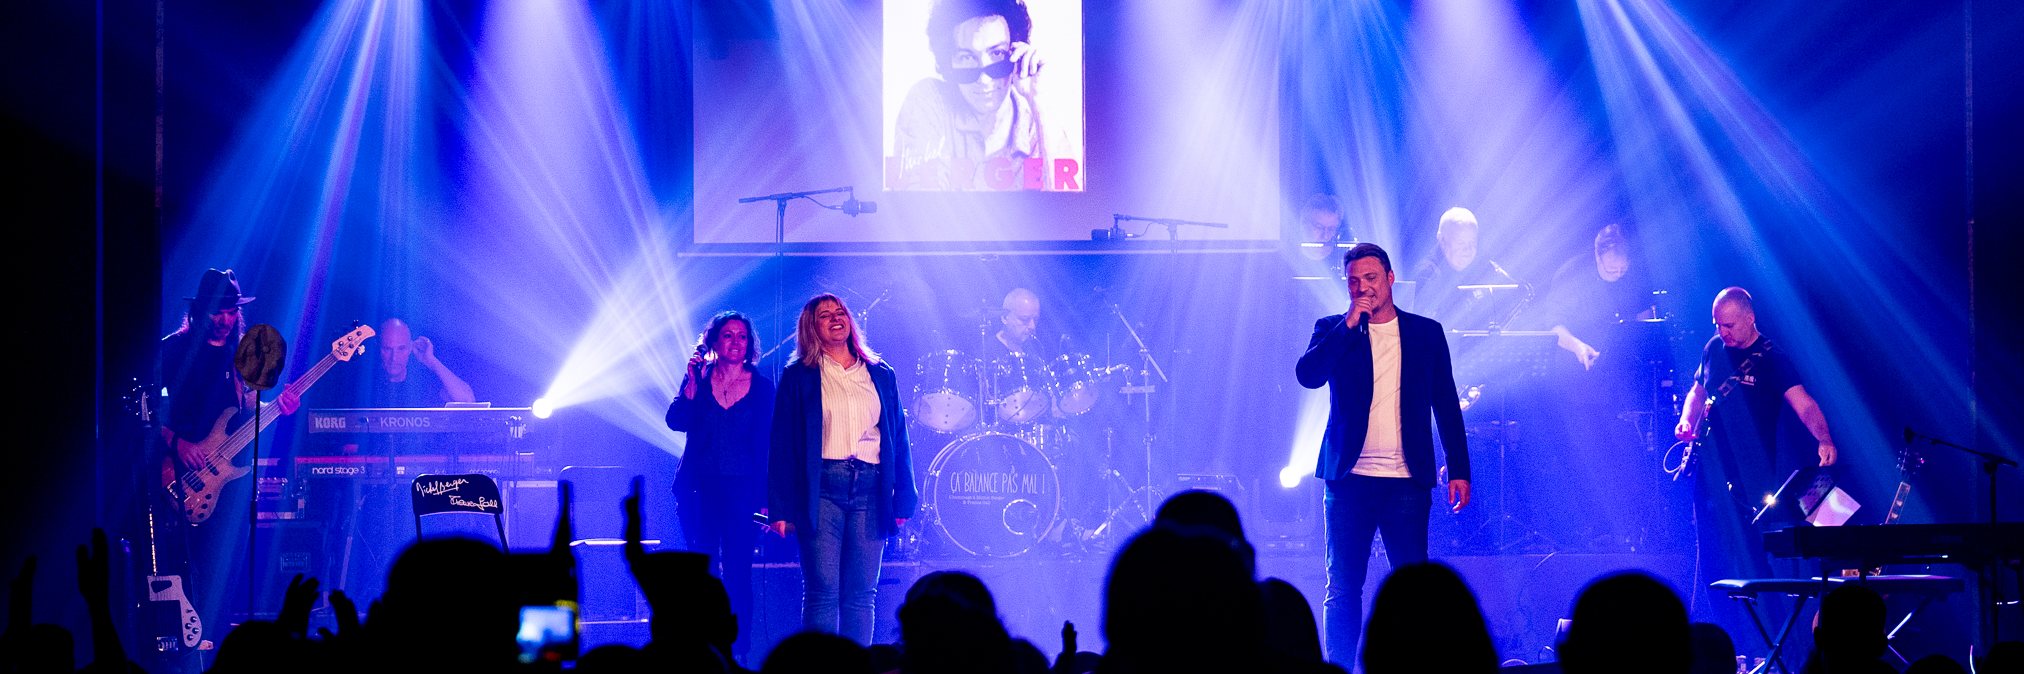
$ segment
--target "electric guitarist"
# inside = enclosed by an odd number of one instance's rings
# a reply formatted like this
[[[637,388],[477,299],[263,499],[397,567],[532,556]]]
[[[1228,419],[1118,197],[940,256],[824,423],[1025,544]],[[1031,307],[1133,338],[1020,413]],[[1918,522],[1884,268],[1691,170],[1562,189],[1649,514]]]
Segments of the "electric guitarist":
[[[1698,588],[1720,579],[1778,577],[1763,549],[1761,532],[1751,524],[1752,512],[1778,489],[1780,477],[1804,465],[1834,466],[1839,454],[1820,407],[1806,391],[1790,356],[1758,331],[1752,298],[1743,288],[1730,287],[1717,294],[1711,312],[1718,335],[1709,341],[1674,433],[1682,441],[1702,440],[1701,421],[1708,419],[1707,439],[1693,450],[1695,485],[1694,509],[1700,560]],[[1817,442],[1817,451],[1779,451],[1778,419],[1788,405]],[[1728,605],[1726,601],[1706,602],[1696,592],[1697,620],[1711,619],[1735,634],[1754,627],[1737,612],[1720,609],[1702,613],[1700,605]]]

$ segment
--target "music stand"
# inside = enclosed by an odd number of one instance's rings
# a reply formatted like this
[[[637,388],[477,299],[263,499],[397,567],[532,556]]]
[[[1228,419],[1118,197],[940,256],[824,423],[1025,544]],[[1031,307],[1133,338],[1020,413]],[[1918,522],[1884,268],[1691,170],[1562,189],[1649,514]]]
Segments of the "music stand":
[[[1753,526],[1774,512],[1795,526],[1815,526],[1810,519],[1836,488],[1838,480],[1835,472],[1825,467],[1809,466],[1794,471],[1774,494],[1770,502],[1758,510],[1752,521]]]
[[[1543,541],[1556,548],[1559,543],[1510,514],[1509,501],[1508,452],[1516,442],[1517,425],[1508,418],[1508,390],[1523,380],[1544,376],[1558,349],[1558,334],[1549,331],[1451,330],[1448,335],[1462,347],[1454,350],[1467,355],[1455,359],[1456,380],[1462,387],[1485,386],[1494,381],[1503,383],[1506,393],[1497,396],[1495,418],[1489,422],[1495,429],[1491,436],[1499,457],[1497,484],[1499,515],[1485,522],[1469,537],[1472,541],[1489,530],[1493,549],[1502,552],[1530,541]],[[1509,534],[1513,527],[1525,530],[1524,535],[1513,540]]]

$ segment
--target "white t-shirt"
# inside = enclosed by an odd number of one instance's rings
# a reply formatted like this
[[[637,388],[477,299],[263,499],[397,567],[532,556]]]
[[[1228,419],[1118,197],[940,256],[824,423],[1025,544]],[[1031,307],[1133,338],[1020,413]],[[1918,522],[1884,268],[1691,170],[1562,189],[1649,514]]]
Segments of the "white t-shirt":
[[[846,368],[823,355],[820,359],[822,406],[822,458],[837,460],[855,458],[866,463],[879,464],[880,431],[877,425],[883,408],[865,362],[861,357],[853,367]]]
[[[1401,426],[1400,387],[1402,368],[1402,352],[1399,321],[1395,318],[1385,323],[1369,323],[1373,370],[1373,384],[1367,431],[1359,457],[1350,473],[1372,477],[1404,478],[1412,477],[1404,459]]]

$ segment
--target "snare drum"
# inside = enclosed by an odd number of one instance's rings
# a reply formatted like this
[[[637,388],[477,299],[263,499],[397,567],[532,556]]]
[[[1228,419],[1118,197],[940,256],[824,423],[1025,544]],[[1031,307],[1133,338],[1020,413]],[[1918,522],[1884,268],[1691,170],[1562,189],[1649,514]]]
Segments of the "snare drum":
[[[1058,357],[1048,365],[1048,371],[1055,383],[1054,407],[1057,416],[1070,417],[1083,414],[1091,410],[1099,401],[1099,379],[1106,374],[1104,370],[1095,366],[1095,358],[1081,354],[1065,354]]]
[[[1043,453],[1019,437],[998,433],[981,433],[958,439],[942,450],[931,463],[926,480],[926,500],[933,513],[935,524],[945,539],[966,553],[991,557],[1011,557],[1029,551],[1056,526],[1061,503],[1058,479],[1054,466]]]
[[[978,381],[975,361],[956,349],[927,353],[917,361],[916,372],[917,377],[909,419],[933,431],[952,433],[967,429],[977,422]]]
[[[1044,364],[1039,358],[1014,351],[992,363],[994,393],[997,397],[998,422],[1021,424],[1038,419],[1052,407],[1051,383]]]

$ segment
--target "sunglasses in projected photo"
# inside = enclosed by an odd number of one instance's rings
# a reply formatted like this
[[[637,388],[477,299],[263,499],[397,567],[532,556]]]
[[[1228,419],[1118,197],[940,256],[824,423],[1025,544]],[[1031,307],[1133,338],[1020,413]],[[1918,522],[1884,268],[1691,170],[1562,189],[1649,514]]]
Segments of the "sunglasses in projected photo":
[[[987,76],[993,79],[1002,79],[1010,75],[1016,65],[1014,61],[1006,59],[980,67],[949,67],[944,75],[947,82],[954,84],[969,84],[977,81],[980,75]]]

